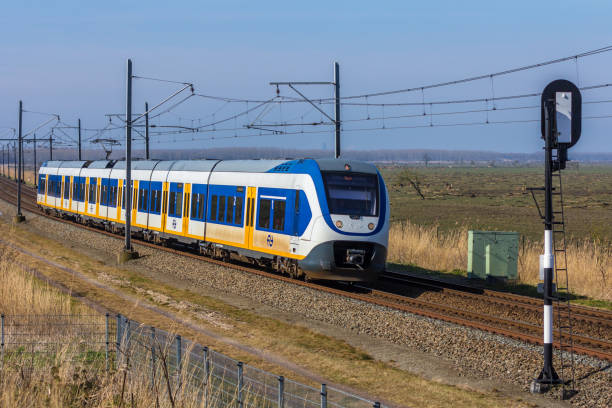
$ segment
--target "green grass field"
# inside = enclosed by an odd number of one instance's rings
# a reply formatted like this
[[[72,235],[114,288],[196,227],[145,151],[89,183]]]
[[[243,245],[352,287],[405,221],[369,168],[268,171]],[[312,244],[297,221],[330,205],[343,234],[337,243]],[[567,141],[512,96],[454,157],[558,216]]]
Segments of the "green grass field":
[[[407,167],[382,165],[381,169],[390,194],[392,221],[408,220],[418,225],[439,225],[440,232],[463,226],[477,230],[517,231],[530,240],[541,240],[543,235],[543,226],[528,187],[542,187],[544,182],[543,167],[500,167],[496,168],[448,167]],[[563,190],[566,214],[566,230],[570,239],[593,239],[608,244],[612,243],[612,166],[590,166],[583,165],[563,171]],[[420,197],[410,180],[418,185],[425,199]],[[543,192],[535,192],[541,207],[543,203]]]

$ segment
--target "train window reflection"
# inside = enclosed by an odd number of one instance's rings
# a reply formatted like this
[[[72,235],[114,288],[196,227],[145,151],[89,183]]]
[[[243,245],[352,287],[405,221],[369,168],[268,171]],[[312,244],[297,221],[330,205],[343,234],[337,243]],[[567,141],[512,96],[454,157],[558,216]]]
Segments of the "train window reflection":
[[[378,183],[377,176],[373,174],[362,174],[352,173],[349,175],[339,172],[322,172],[330,214],[369,216],[378,216]]]

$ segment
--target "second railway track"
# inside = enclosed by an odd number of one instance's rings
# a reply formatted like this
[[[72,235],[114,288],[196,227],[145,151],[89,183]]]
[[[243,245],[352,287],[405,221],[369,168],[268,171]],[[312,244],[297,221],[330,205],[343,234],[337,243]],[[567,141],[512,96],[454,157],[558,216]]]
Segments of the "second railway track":
[[[230,263],[170,247],[164,247],[142,240],[134,239],[138,244],[228,267],[307,287],[374,304],[482,330],[535,344],[542,344],[541,334],[541,325],[533,322],[523,316],[515,318],[502,317],[484,313],[486,310],[476,312],[459,307],[454,307],[444,302],[431,302],[396,293],[392,290],[364,287],[351,287],[347,289],[309,282],[300,281],[242,264]],[[497,307],[505,307],[532,313],[541,311],[541,300],[509,293],[452,284],[422,277],[410,276],[387,271],[383,276],[383,281],[406,286],[411,285],[438,292],[449,297],[460,297],[467,301],[484,302]],[[571,313],[574,320],[585,327],[593,326],[597,329],[574,336],[574,351],[612,362],[612,342],[609,337],[612,325],[612,312],[586,307],[572,306]],[[117,235],[98,228],[88,226],[69,220],[48,215],[38,209],[36,203],[36,192],[32,187],[22,185],[22,205],[24,210],[120,239]],[[16,201],[17,186],[16,182],[0,175],[0,197],[11,203]],[[559,313],[568,313],[562,309]]]

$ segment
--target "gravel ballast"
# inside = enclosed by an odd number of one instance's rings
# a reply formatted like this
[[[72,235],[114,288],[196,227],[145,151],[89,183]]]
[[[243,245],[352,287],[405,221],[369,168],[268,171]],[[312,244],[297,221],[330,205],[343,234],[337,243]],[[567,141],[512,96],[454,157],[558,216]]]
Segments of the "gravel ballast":
[[[185,281],[196,287],[219,290],[248,298],[280,310],[347,329],[355,333],[370,335],[451,361],[458,375],[515,384],[527,391],[532,378],[537,375],[542,365],[541,348],[497,335],[358,301],[300,286],[256,275],[135,244],[135,248],[142,256],[133,265]],[[114,263],[118,252],[122,246],[123,241],[43,217],[28,214],[28,228],[32,228],[72,246],[95,251],[110,263]],[[592,407],[612,407],[612,369],[609,363],[583,356],[576,356],[576,374],[579,392],[569,402],[575,406]],[[6,213],[10,213],[10,205],[0,200],[0,209]]]

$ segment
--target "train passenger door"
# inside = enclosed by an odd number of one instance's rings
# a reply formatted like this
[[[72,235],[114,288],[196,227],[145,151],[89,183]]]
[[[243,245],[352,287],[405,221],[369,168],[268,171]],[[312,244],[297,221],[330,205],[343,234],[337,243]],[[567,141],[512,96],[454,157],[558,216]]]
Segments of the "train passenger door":
[[[300,192],[301,186],[297,185],[294,191],[293,196],[293,208],[290,214],[292,214],[290,221],[292,224],[291,228],[290,245],[290,252],[295,253],[298,251],[300,238],[299,235],[300,207]]]
[[[250,249],[253,248],[254,221],[256,191],[256,187],[247,187],[246,204],[245,231],[245,243],[246,247]]]
[[[190,214],[190,205],[191,187],[192,185],[188,183],[185,183],[184,191],[183,208],[182,231],[182,235],[188,235],[188,230]]]
[[[169,185],[167,209],[166,215],[167,219],[164,231],[176,234],[182,234],[183,216],[183,198],[184,187],[183,183],[170,182]]]
[[[169,183],[167,182],[163,182],[162,189],[162,200],[161,223],[161,228],[162,232],[166,232],[167,213],[168,209],[168,195]]]

